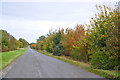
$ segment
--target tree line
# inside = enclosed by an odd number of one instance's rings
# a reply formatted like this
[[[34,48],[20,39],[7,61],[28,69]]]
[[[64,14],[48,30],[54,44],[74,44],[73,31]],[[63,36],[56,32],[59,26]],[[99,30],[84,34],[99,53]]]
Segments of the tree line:
[[[3,52],[15,50],[20,48],[24,48],[28,46],[29,43],[24,39],[23,38],[19,38],[19,40],[18,40],[7,32],[6,30],[0,30],[0,31],[2,35],[0,36],[1,40],[0,38],[1,41],[0,42],[1,48],[0,46],[1,49],[0,50]]]
[[[93,68],[99,69],[114,70],[120,70],[120,62],[119,64],[120,58],[120,45],[119,41],[120,37],[120,31],[119,33],[120,26],[119,28],[120,22],[119,23],[120,17],[120,15],[118,10],[118,6],[113,9],[110,8],[104,5],[102,6],[96,6],[98,12],[95,15],[95,17],[92,17],[90,21],[90,25],[81,25],[83,24],[77,25],[73,28],[75,29],[70,28],[64,29],[60,29],[56,31],[50,31],[50,33],[46,36],[41,36],[37,39],[37,43],[31,44],[31,48],[39,50],[44,50],[48,52],[53,53],[53,55],[61,56],[62,55],[71,57],[72,59],[81,61],[87,63],[91,64]],[[87,27],[87,30],[85,30],[85,27]]]

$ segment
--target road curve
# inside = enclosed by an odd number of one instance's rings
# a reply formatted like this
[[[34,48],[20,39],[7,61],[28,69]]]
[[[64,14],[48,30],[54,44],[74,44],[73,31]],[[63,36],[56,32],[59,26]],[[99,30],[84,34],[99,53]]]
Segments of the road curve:
[[[92,73],[86,71],[80,68],[64,62],[53,58],[40,53],[29,48],[28,49],[28,50],[14,62],[14,64],[7,74],[6,73],[5,78],[103,78],[99,76]]]

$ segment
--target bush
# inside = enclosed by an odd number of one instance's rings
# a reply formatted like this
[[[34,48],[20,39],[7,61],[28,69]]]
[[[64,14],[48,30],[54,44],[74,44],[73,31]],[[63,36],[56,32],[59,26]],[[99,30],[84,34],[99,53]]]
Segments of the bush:
[[[4,45],[2,47],[2,51],[4,52],[8,50],[8,47]]]
[[[110,55],[110,52],[102,51],[99,49],[98,48],[94,54],[92,54],[90,63],[91,63],[93,68],[102,69],[108,70],[119,69],[119,66],[118,68],[119,64],[118,63],[119,59],[114,55]]]
[[[57,55],[58,56],[63,55],[65,48],[61,45],[63,44],[59,44],[54,48],[53,55]]]
[[[84,49],[75,48],[77,49],[72,50],[71,52],[71,56],[74,60],[78,60],[84,62],[88,62],[89,59],[87,51],[86,52],[84,47]]]

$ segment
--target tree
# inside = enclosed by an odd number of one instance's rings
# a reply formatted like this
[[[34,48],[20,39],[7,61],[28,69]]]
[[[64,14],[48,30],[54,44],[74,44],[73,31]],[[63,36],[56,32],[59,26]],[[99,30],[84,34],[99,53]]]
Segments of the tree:
[[[13,36],[10,40],[9,46],[10,50],[16,50],[18,48],[18,44],[16,39],[15,39]]]
[[[90,21],[91,25],[89,26],[88,27],[87,36],[87,40],[89,44],[89,53],[91,56],[90,55],[91,60],[90,61],[94,68],[109,69],[118,69],[118,67],[120,67],[120,65],[118,63],[118,62],[120,58],[117,57],[120,57],[119,53],[118,51],[120,50],[118,42],[118,30],[119,22],[118,18],[119,14],[118,10],[115,8],[116,9],[111,9],[107,7],[104,4],[103,8],[102,6],[97,7],[97,10],[100,12],[96,14],[95,18],[91,18],[92,20]]]
[[[65,50],[64,46],[60,43],[59,44],[55,46],[53,53],[53,55],[59,56],[63,55]]]
[[[89,58],[88,51],[88,44],[87,46],[88,43],[86,41],[86,36],[85,32],[84,25],[77,25],[73,34],[73,48],[71,52],[71,57],[76,60],[78,60],[84,62],[88,62]]]
[[[6,32],[8,31],[2,30],[1,29],[2,33],[2,49],[3,51],[7,51],[8,50],[9,40],[9,36],[7,35],[10,35]]]
[[[6,51],[15,50],[19,48],[23,47],[23,46],[22,42],[21,42],[11,35],[6,31],[4,30],[0,30],[1,34],[2,32],[2,37],[0,37],[1,39],[2,47],[2,51]],[[26,42],[25,45],[27,42],[26,40]]]
[[[36,49],[39,50],[43,50],[43,45],[46,39],[46,37],[44,36],[40,36],[37,40]]]
[[[40,36],[38,40],[37,38],[37,42],[40,41],[45,41],[46,37],[44,36]]]
[[[43,50],[43,45],[44,41],[38,40],[36,45],[36,49],[39,50]]]
[[[28,46],[29,43],[25,40],[25,39],[21,38],[18,40],[22,43],[21,46],[23,48]],[[22,46],[23,44],[23,47]]]
[[[33,43],[29,46],[33,49],[36,49],[36,45],[37,44]]]

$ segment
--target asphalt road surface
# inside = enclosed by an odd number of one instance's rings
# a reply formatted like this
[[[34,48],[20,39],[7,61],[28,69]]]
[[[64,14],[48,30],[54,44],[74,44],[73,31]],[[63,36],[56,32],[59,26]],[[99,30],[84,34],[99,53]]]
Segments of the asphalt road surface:
[[[5,78],[103,78],[99,76],[92,73],[86,71],[80,68],[64,62],[45,55],[33,50],[29,48],[28,49],[28,50],[14,62],[14,65],[12,67],[5,76]]]

